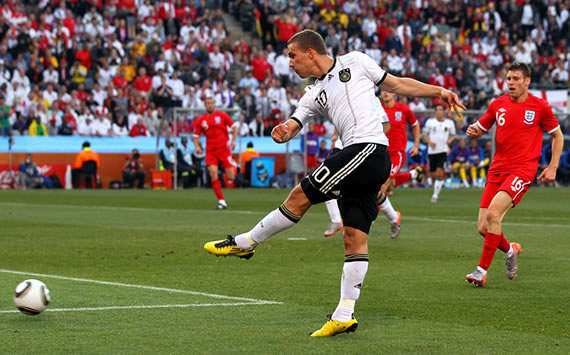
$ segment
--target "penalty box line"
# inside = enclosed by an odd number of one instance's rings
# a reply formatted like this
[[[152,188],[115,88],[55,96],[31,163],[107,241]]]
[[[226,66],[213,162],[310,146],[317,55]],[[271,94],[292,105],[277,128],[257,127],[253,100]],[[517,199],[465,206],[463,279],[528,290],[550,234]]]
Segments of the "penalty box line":
[[[173,293],[186,294],[227,300],[242,301],[238,304],[232,303],[236,305],[241,305],[242,303],[259,305],[264,304],[283,304],[283,302],[272,301],[257,299],[222,295],[188,290],[184,290],[151,286],[105,281],[82,278],[69,277],[57,275],[36,273],[27,272],[3,269],[0,269],[0,272],[4,273],[48,278],[88,283],[111,286],[115,286],[139,289],[143,289]],[[184,306],[191,307],[188,305],[182,305]]]

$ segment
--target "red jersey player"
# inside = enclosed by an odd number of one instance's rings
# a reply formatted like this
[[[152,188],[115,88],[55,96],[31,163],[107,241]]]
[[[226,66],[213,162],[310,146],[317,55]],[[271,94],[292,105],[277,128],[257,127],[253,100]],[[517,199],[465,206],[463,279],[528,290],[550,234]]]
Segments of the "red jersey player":
[[[400,232],[400,228],[401,216],[400,212],[395,211],[387,197],[395,187],[413,178],[417,178],[421,171],[421,166],[409,172],[399,173],[406,161],[407,131],[407,125],[411,125],[414,139],[414,144],[410,151],[411,156],[418,154],[420,134],[420,126],[414,114],[408,106],[400,102],[396,102],[394,94],[383,90],[380,95],[383,107],[389,119],[390,127],[386,134],[388,138],[389,142],[388,152],[391,159],[391,169],[389,178],[382,187],[379,199],[379,208],[386,216],[390,222],[391,226],[391,239],[397,238]]]
[[[495,137],[496,151],[489,169],[486,185],[481,199],[478,220],[478,232],[485,237],[482,256],[476,269],[464,278],[476,287],[485,285],[487,272],[497,248],[506,253],[506,274],[509,279],[515,279],[518,269],[517,261],[522,249],[519,243],[509,243],[502,233],[502,221],[507,212],[518,204],[531,185],[537,172],[544,131],[552,135],[552,157],[550,163],[537,178],[546,184],[555,180],[564,139],[558,122],[547,102],[528,93],[530,81],[530,69],[526,64],[514,63],[507,68],[506,76],[508,93],[494,100],[489,106],[486,113],[474,124],[468,126],[467,135],[476,138],[480,137],[496,123],[496,133]]]
[[[205,101],[207,113],[197,119],[193,139],[197,155],[202,154],[202,149],[199,143],[199,138],[202,133],[206,136],[206,154],[205,161],[211,180],[212,187],[218,199],[218,203],[215,209],[226,209],[227,205],[222,192],[221,183],[218,178],[218,166],[220,162],[225,170],[228,181],[228,187],[233,189],[235,176],[235,166],[232,159],[231,152],[235,147],[236,144],[237,128],[231,118],[224,112],[214,110],[215,106],[213,98],[209,97]],[[233,126],[232,131],[231,150],[228,145],[229,137],[229,128]]]

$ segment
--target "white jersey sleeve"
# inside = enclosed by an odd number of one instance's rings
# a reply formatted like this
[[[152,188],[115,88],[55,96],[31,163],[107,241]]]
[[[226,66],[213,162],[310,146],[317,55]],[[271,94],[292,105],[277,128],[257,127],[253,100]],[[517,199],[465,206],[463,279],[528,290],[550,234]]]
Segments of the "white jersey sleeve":
[[[384,81],[387,76],[387,72],[382,69],[372,58],[365,54],[360,52],[352,52],[355,53],[359,53],[358,60],[361,66],[363,71],[368,78],[373,81],[376,86],[380,85]]]
[[[311,120],[315,118],[318,114],[318,109],[316,105],[315,99],[313,97],[313,91],[311,87],[308,87],[301,99],[299,100],[299,104],[295,111],[290,117],[295,120],[299,123],[301,128],[305,125],[306,122]]]

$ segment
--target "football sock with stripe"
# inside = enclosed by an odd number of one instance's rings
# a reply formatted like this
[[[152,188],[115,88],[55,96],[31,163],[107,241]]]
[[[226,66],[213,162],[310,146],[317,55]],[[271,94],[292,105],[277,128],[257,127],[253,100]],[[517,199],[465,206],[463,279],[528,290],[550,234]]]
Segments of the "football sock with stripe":
[[[253,249],[257,244],[262,243],[269,239],[273,235],[293,226],[302,218],[294,214],[282,204],[279,208],[266,215],[260,222],[255,225],[253,229],[246,233],[241,234],[235,237],[235,241],[238,247],[242,249]]]
[[[355,301],[359,298],[360,292],[368,267],[368,254],[352,254],[345,256],[345,261],[341,281],[341,297],[338,305],[331,317],[331,319],[345,322],[350,320],[354,312]]]
[[[332,223],[341,223],[342,221],[339,209],[337,200],[333,199],[334,200],[329,200],[325,202],[326,207]]]

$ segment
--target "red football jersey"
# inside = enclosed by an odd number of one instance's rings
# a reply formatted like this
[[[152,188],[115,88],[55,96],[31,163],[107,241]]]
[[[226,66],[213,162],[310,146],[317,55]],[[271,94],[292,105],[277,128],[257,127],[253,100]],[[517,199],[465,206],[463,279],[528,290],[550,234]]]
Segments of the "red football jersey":
[[[486,112],[476,124],[487,132],[496,121],[496,134],[495,139],[496,151],[488,173],[514,173],[523,174],[528,180],[532,180],[536,173],[541,152],[544,131],[551,133],[560,127],[557,119],[554,115],[551,108],[547,102],[528,93],[528,99],[521,103],[512,102],[510,96],[506,94],[494,100],[489,106]]]
[[[194,135],[199,137],[203,133],[206,138],[206,151],[212,151],[228,145],[229,135],[228,129],[234,124],[233,120],[225,112],[219,111],[215,111],[210,114],[205,114],[199,117],[196,122]]]
[[[407,132],[406,123],[413,127],[418,124],[417,120],[414,114],[408,106],[396,101],[394,106],[390,108],[386,107],[383,102],[382,105],[389,119],[390,125],[390,129],[387,134],[387,136],[389,143],[388,151],[405,151],[407,144]]]

